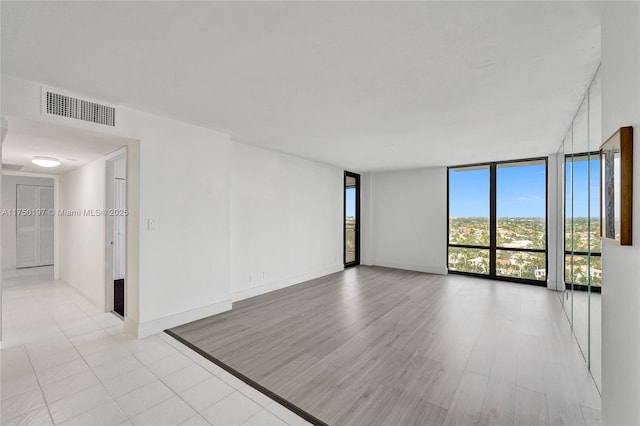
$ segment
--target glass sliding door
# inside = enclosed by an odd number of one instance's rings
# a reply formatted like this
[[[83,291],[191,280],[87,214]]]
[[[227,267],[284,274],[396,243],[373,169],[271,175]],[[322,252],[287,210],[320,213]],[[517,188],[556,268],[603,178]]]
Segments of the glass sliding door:
[[[470,166],[450,167],[448,171],[448,218],[448,268],[450,272],[486,276],[491,278],[545,285],[547,278],[547,165],[546,158],[490,163]]]
[[[355,266],[360,264],[360,175],[349,172],[345,172],[344,183],[344,263],[345,267]]]

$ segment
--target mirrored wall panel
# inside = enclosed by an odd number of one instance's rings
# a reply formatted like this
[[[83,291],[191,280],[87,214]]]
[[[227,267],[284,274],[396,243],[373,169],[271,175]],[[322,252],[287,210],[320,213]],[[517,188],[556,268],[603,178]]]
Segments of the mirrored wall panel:
[[[602,273],[600,227],[600,160],[598,150],[602,141],[601,126],[601,105],[600,76],[597,72],[579,108],[564,140],[562,146],[564,157],[564,291],[560,293],[563,306],[568,320],[590,371],[598,388],[601,389],[601,334],[600,297],[602,284]]]

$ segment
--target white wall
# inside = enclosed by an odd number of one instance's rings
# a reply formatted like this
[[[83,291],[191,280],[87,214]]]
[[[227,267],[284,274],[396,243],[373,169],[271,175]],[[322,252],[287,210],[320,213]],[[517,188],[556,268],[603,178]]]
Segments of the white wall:
[[[366,265],[373,265],[373,245],[374,237],[373,220],[374,216],[373,209],[373,174],[368,172],[361,174],[361,206],[360,229],[360,254],[361,264]]]
[[[128,219],[126,298],[125,326],[135,335],[144,336],[184,323],[231,309],[231,301],[282,287],[342,269],[343,170],[335,167],[233,142],[227,134],[120,106],[117,128],[103,131],[127,139]],[[78,127],[78,123],[39,115],[40,84],[3,75],[2,105],[5,115]],[[82,275],[71,264],[73,257],[87,256],[76,251],[64,252],[78,236],[72,233],[64,244],[60,263],[68,262],[62,278],[69,280],[99,304],[104,305],[104,266],[92,265],[91,285],[85,288],[77,279]],[[79,185],[78,179],[66,177],[66,186]],[[157,230],[146,229],[150,218],[157,223]],[[104,259],[104,248],[97,247],[96,258]],[[67,195],[67,207],[78,202],[72,196]],[[97,286],[102,286],[102,295],[97,292]],[[100,240],[104,243],[104,227]]]
[[[16,217],[13,215],[3,215],[1,221],[2,225],[2,238],[1,242],[2,246],[2,269],[6,272],[16,269]],[[4,175],[2,181],[2,209],[12,209],[16,208],[16,185],[21,184],[53,187],[53,179],[49,178],[41,178],[21,176],[10,176]]]
[[[130,214],[127,220],[127,261],[125,325],[130,332],[141,337],[193,320],[217,313],[231,308],[229,277],[229,179],[230,143],[228,135],[193,125],[120,106],[118,117],[118,129],[100,129],[112,135],[120,136],[127,145],[127,201]],[[3,75],[2,103],[4,118],[12,116],[74,127],[84,127],[76,120],[61,120],[55,117],[40,116],[40,84]],[[155,219],[158,225],[155,231],[147,230],[147,219]],[[99,272],[104,276],[104,268]]]
[[[229,167],[231,143],[227,135],[204,128],[122,107],[123,132],[129,137],[140,140],[140,221],[139,248],[140,257],[139,282],[139,318],[130,318],[129,327],[136,330],[138,335],[147,335],[183,323],[218,313],[231,308],[231,298],[229,286]],[[148,230],[148,219],[156,220],[157,230]],[[129,150],[128,165],[133,160]]]
[[[560,291],[562,290],[564,275],[564,202],[563,180],[564,154],[553,154],[548,156],[547,167],[547,265],[547,287],[549,290]]]
[[[85,296],[101,309],[105,308],[105,216],[85,215],[84,210],[105,210],[105,159],[99,159],[61,176],[60,181],[60,210],[79,211],[81,216],[71,216],[59,215],[60,273],[60,278]]]
[[[239,143],[234,143],[232,150],[231,189],[231,289],[235,301],[338,271],[343,269],[342,233],[343,219],[343,169]]]
[[[602,111],[603,139],[607,138],[619,127],[633,125],[634,129],[633,236],[633,246],[619,246],[603,243],[602,252],[603,268],[602,305],[602,407],[604,425],[640,425],[640,313],[640,70],[640,4],[636,2],[613,2],[607,5],[602,25]]]
[[[370,240],[363,242],[366,250],[363,263],[440,274],[447,274],[447,169],[441,167],[402,171],[370,173],[363,183],[363,210],[369,212],[372,216],[368,222],[363,223],[363,238]]]

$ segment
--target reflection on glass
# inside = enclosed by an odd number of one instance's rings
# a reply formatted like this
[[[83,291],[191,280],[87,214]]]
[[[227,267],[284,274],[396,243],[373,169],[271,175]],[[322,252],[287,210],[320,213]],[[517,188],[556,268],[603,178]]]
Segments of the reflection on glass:
[[[589,269],[588,256],[584,255],[577,255],[565,254],[565,282],[574,284],[587,286],[589,275],[591,279],[591,287],[601,287],[602,283],[602,261],[600,256],[592,256]],[[571,261],[573,258],[573,271],[571,267]]]
[[[588,354],[588,364],[598,388],[601,388],[601,301],[600,294],[596,292],[589,292],[589,322],[590,328]],[[602,127],[601,119],[602,115],[601,104],[601,90],[599,72],[595,78],[591,88],[589,90],[589,102],[590,128],[589,126],[590,140],[588,150],[597,150],[602,141]],[[592,242],[591,247],[593,252],[601,252],[600,231],[600,225],[591,228]],[[591,268],[602,270],[602,262],[600,257],[591,256]],[[597,179],[596,183],[599,183],[599,157],[596,153],[595,157],[598,167],[592,168],[591,175]],[[591,197],[596,197],[600,203],[600,191],[598,186],[591,190]],[[591,216],[600,217],[599,205],[591,209]],[[592,290],[596,285],[596,280],[592,278],[591,282]],[[601,278],[597,283],[601,287]]]
[[[590,233],[590,238],[591,252],[601,253],[601,244],[599,234],[600,226],[600,222],[599,218],[592,217],[590,221],[585,217],[578,217],[573,220],[574,233],[573,244],[573,250],[576,252],[588,252],[588,243]],[[572,237],[570,228],[565,227],[565,245],[566,251],[570,252],[572,249]],[[568,227],[572,226],[570,220],[566,220]]]
[[[598,148],[602,141],[601,117],[602,113],[600,79],[598,72],[577,113],[562,144],[561,152],[565,154],[565,160],[563,177],[565,184],[565,233],[564,240],[565,260],[564,273],[565,293],[562,293],[562,303],[578,343],[599,388],[601,380],[600,367],[600,289],[602,285],[602,269],[600,229],[600,205],[601,197],[608,194],[600,192],[600,180],[606,181],[607,175],[601,175],[601,166]],[[613,189],[609,195],[613,200],[617,195]],[[608,233],[607,224],[602,223],[604,232]],[[609,226],[614,233],[615,222]],[[603,198],[605,206],[608,199]],[[615,163],[614,157],[610,162]]]
[[[571,220],[573,223],[573,251],[588,252],[589,231],[590,233],[591,252],[600,252],[601,243],[599,234],[600,230],[600,178],[599,174],[600,162],[597,153],[589,155],[585,154],[575,155],[571,158],[566,158],[566,172],[568,177],[566,184],[566,220],[569,226],[565,226],[565,251],[571,251]]]
[[[546,165],[544,161],[528,161],[515,163],[499,164],[497,168],[497,193],[496,197],[497,219],[497,246],[507,248],[523,248],[546,249]]]
[[[449,169],[449,243],[489,247],[489,212],[490,206],[489,197],[490,177],[489,179],[490,170],[488,164],[487,166],[455,168]]]
[[[578,154],[566,158],[566,172],[565,205],[566,210],[565,243],[565,283],[588,286],[590,276],[592,286],[601,287],[601,259],[598,255],[601,251],[600,224],[600,177],[599,173],[600,163],[599,155],[595,154]],[[593,254],[590,267],[587,256],[589,252]],[[571,270],[572,258],[573,260],[573,276]]]
[[[448,264],[449,269],[457,271],[481,274],[489,274],[489,250],[487,249],[461,248],[457,247],[449,247]]]
[[[546,253],[515,251],[496,250],[496,271],[497,275],[505,277],[510,277],[535,280],[542,281],[546,280]]]

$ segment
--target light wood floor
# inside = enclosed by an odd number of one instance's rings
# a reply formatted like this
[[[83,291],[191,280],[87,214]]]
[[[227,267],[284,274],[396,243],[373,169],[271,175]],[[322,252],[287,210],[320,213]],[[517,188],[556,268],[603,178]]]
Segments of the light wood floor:
[[[232,311],[175,328],[174,332],[213,356],[328,424],[379,425],[583,425],[600,424],[600,398],[569,328],[557,295],[540,287],[455,276],[441,276],[375,267],[358,267],[233,304]]]

